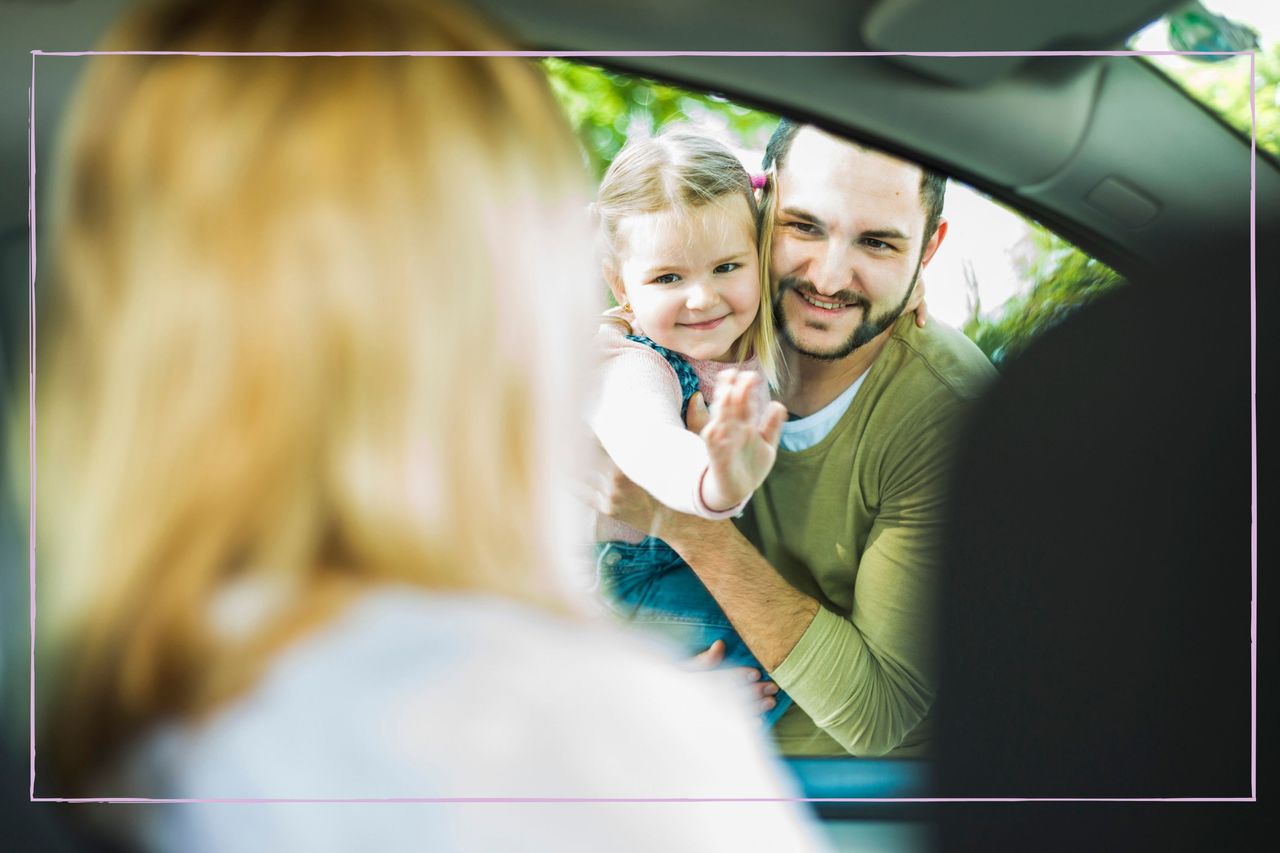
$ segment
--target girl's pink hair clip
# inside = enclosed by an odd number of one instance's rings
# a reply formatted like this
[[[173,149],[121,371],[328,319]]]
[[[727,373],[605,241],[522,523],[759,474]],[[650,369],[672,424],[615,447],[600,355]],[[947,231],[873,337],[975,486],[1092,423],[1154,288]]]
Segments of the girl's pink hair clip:
[[[764,188],[767,182],[767,176],[765,173],[751,174],[751,186],[755,189],[760,189]]]

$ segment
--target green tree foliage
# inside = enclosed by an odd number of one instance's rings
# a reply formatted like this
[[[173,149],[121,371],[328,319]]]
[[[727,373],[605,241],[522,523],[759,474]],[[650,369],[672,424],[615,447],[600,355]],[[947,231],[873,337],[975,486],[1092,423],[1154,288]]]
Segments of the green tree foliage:
[[[693,92],[653,80],[609,71],[602,68],[549,57],[542,65],[571,125],[577,133],[596,179],[600,178],[631,134],[656,132],[672,122],[695,122],[726,131],[738,147],[749,150],[762,150],[778,121],[777,116],[740,106],[718,95]]]
[[[1249,82],[1249,58],[1244,56],[1217,63],[1198,63],[1179,57],[1170,57],[1157,64],[1163,71],[1190,94],[1215,112],[1231,126],[1248,138],[1253,130]],[[1255,56],[1256,67],[1254,101],[1256,107],[1257,129],[1256,143],[1259,150],[1280,157],[1280,82],[1280,42],[1274,42]]]
[[[1022,294],[1005,302],[997,317],[990,319],[981,318],[975,300],[973,314],[963,330],[987,355],[997,367],[1024,350],[1031,341],[1084,305],[1123,282],[1116,272],[1041,226],[1032,222],[1017,260],[1020,277],[1029,284]]]

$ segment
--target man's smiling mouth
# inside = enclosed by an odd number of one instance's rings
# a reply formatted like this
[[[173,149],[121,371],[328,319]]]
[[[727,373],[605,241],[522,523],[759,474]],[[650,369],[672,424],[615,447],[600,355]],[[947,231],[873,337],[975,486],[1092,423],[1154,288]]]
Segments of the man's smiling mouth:
[[[802,299],[811,305],[827,310],[838,310],[853,306],[850,304],[826,302],[796,290],[797,295]]]

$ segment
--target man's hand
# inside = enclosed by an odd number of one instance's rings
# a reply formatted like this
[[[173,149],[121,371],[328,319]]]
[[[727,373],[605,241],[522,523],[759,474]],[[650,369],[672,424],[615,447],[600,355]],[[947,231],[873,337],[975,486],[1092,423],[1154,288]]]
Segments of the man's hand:
[[[923,270],[918,273],[917,282],[911,297],[904,309],[905,312],[914,312],[916,325],[920,328],[925,328],[927,320],[927,305],[925,299],[925,282]]]
[[[642,488],[629,479],[612,460],[602,446],[596,441],[595,459],[580,498],[598,513],[613,518],[656,537],[665,515],[671,512]]]
[[[733,667],[722,669],[718,668],[723,661],[725,652],[725,643],[721,640],[716,640],[711,646],[688,661],[686,668],[691,672],[714,672],[714,677],[722,680],[736,690],[745,690],[746,698],[755,713],[763,714],[774,708],[778,702],[774,697],[779,689],[776,683],[762,679],[760,671],[750,667]]]
[[[729,368],[721,373],[709,421],[700,432],[708,450],[709,462],[701,487],[702,502],[713,511],[727,510],[740,504],[758,488],[773,466],[786,410],[780,403],[771,402],[762,417],[755,404],[757,386],[762,379],[758,373]]]

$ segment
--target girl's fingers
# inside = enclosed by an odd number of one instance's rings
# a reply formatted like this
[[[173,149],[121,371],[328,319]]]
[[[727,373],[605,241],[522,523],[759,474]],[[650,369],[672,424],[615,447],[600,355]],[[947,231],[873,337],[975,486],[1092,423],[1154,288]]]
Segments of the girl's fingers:
[[[727,368],[719,374],[716,391],[714,395],[713,410],[718,403],[721,409],[729,403],[732,396],[732,391],[738,372],[735,368]]]
[[[760,415],[758,401],[757,390],[762,377],[757,373],[751,372],[746,375],[744,392],[744,403],[749,421],[753,424],[757,423]]]
[[[787,414],[785,406],[778,402],[774,401],[769,403],[764,416],[761,431],[761,439],[772,447],[776,447],[780,440],[781,431],[786,420]]]
[[[748,412],[751,393],[755,380],[755,374],[751,372],[734,372],[729,389],[731,401],[740,417],[745,417]]]
[[[734,368],[727,368],[719,375],[716,392],[710,408],[709,421],[739,422],[751,425],[756,424],[759,416],[757,398],[757,385],[762,379],[760,375],[754,371],[745,371]],[[687,419],[692,426],[693,417]],[[690,409],[691,413],[695,404],[691,403]]]

